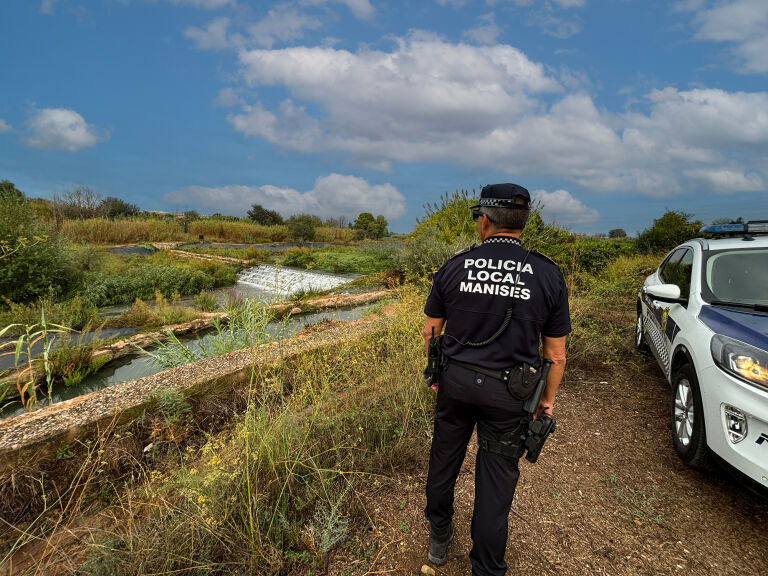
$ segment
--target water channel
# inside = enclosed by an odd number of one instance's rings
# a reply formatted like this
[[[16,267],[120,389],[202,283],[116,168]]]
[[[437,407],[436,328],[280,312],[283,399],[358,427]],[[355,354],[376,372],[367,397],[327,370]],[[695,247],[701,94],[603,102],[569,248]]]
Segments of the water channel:
[[[217,291],[217,298],[223,300],[227,290],[233,290],[239,295],[271,303],[302,290],[328,290],[339,287],[353,279],[357,275],[344,275],[267,265],[242,270],[238,275],[238,282],[232,287]],[[99,371],[85,378],[77,384],[68,387],[62,384],[55,387],[53,397],[54,403],[63,401],[117,384],[157,373],[164,369],[149,356],[136,354],[119,358],[107,364]],[[270,340],[288,339],[306,326],[326,320],[350,321],[360,318],[371,305],[329,311],[295,316],[286,321],[270,323],[267,330]],[[215,332],[209,331],[205,333],[183,335],[178,338],[187,349],[200,351],[200,342],[205,343]],[[118,335],[128,335],[138,332],[135,328],[103,329],[97,337],[106,338]],[[23,409],[17,402],[0,408],[0,419],[22,413]],[[13,356],[0,357],[3,362],[0,371],[13,367]],[[92,333],[78,336],[77,340],[86,343],[93,337]],[[119,314],[119,306],[102,311],[109,315]]]

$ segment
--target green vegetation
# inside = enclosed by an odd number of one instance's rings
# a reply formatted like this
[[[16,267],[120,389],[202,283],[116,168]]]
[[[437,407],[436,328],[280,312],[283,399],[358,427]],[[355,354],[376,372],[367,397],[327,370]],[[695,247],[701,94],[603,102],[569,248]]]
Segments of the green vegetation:
[[[97,271],[84,274],[84,294],[90,301],[99,306],[129,303],[137,299],[152,299],[157,291],[167,298],[175,293],[181,295],[191,295],[216,287],[230,285],[235,282],[236,267],[219,261],[175,257],[162,251],[150,256],[127,256],[105,255],[105,264]]]
[[[249,260],[251,264],[271,262],[275,257],[275,252],[253,246],[243,247],[209,246],[196,246],[192,245],[184,248],[185,251],[192,253],[241,259],[242,260]]]
[[[52,237],[50,228],[36,218],[24,194],[8,181],[1,181],[0,186],[0,244],[3,248],[0,269],[0,293],[5,299],[17,302],[25,302],[47,295],[57,297],[67,292],[75,281],[74,272],[65,256],[64,243],[57,237]]]
[[[167,332],[168,339],[164,342],[154,338],[155,348],[150,351],[140,348],[141,351],[151,357],[154,361],[165,369],[221,355],[236,350],[253,347],[265,342],[269,339],[267,328],[269,322],[272,318],[267,305],[247,298],[238,309],[227,309],[228,321],[225,325],[217,319],[213,322],[216,333],[205,342],[198,338],[198,345],[199,351],[192,350],[184,346],[171,330]]]
[[[109,360],[106,355],[93,359],[93,352],[101,343],[97,336],[87,343],[83,343],[82,334],[75,339],[73,335],[65,332],[59,335],[49,354],[49,360],[51,367],[51,373],[54,383],[62,383],[67,386],[75,385],[88,375],[96,372]]]
[[[285,223],[288,228],[293,239],[302,242],[315,240],[315,229],[321,225],[321,220],[316,216],[309,214],[297,214],[288,218]]]
[[[182,228],[175,220],[135,217],[122,219],[112,220],[105,218],[95,218],[84,220],[64,220],[60,227],[61,236],[74,242],[86,242],[103,245],[145,242],[181,241],[192,238],[184,233]]]
[[[423,367],[423,343],[419,330],[428,277],[452,252],[478,241],[468,208],[472,198],[461,191],[428,208],[426,217],[406,240],[402,251],[376,244],[356,248],[293,249],[284,255],[284,265],[339,271],[370,269],[383,277],[392,267],[405,271],[412,283],[400,288],[391,314],[371,335],[291,357],[279,366],[254,368],[250,380],[221,398],[189,399],[171,389],[158,392],[153,409],[139,425],[150,428],[139,447],[152,446],[145,457],[133,460],[131,478],[144,477],[145,481],[121,484],[116,478],[129,476],[124,469],[108,478],[102,472],[101,448],[110,438],[107,431],[83,458],[92,475],[80,477],[84,489],[110,493],[108,516],[117,519],[93,530],[94,541],[78,574],[206,573],[299,574],[327,572],[329,556],[341,547],[354,549],[363,563],[377,550],[355,542],[352,532],[373,525],[362,487],[382,484],[409,467],[426,452],[434,398],[418,377]],[[569,367],[587,369],[626,361],[633,332],[634,296],[644,276],[658,265],[658,254],[639,254],[636,241],[618,236],[612,239],[586,238],[545,222],[534,211],[522,241],[552,257],[560,264],[571,292],[573,333],[568,342]],[[188,351],[172,338],[152,354],[168,367],[264,342],[269,314],[248,301],[239,301],[233,293],[228,306],[236,307],[229,325],[217,324],[214,342],[198,353]],[[79,267],[93,266],[93,273],[127,266],[118,276],[139,275],[142,261],[162,265],[170,258],[164,253],[142,260],[81,253]],[[614,475],[605,485],[614,489],[618,504],[635,519],[657,522],[653,496],[618,488]],[[157,312],[142,301],[132,307],[133,322]],[[211,404],[221,403],[228,419],[210,417]],[[58,519],[76,516],[65,513],[52,501],[49,512]],[[201,309],[215,304],[201,294],[196,303]],[[154,308],[172,307],[161,294]]]
[[[691,215],[676,211],[668,211],[660,218],[654,220],[653,226],[643,231],[637,238],[637,247],[639,251],[646,253],[661,252],[669,250],[679,244],[697,236],[702,225],[702,221],[690,221]]]
[[[382,214],[374,218],[372,214],[367,212],[362,212],[355,221],[353,227],[359,239],[379,239],[389,234],[387,229],[388,223]]]
[[[251,208],[247,212],[248,218],[258,224],[265,226],[283,225],[283,219],[281,215],[275,211],[267,209],[258,204],[253,204]]]
[[[13,355],[14,363],[19,369],[15,379],[16,389],[19,399],[25,410],[30,411],[35,409],[37,401],[37,393],[39,381],[38,374],[43,373],[48,393],[49,404],[52,403],[52,398],[54,377],[51,356],[51,350],[56,334],[64,333],[67,329],[61,326],[47,322],[43,310],[39,323],[22,325],[17,339],[0,345],[0,355],[4,356]],[[0,338],[17,326],[13,324],[0,329]],[[43,351],[36,355],[33,351],[38,343]],[[4,398],[8,393],[7,386],[2,392]]]
[[[179,293],[172,293],[170,301],[158,290],[155,294],[154,306],[140,299],[136,299],[130,308],[115,318],[111,319],[107,322],[109,326],[119,327],[123,326],[148,328],[189,322],[200,316],[199,311],[211,311],[217,307],[214,297],[213,300],[214,306],[209,310],[204,310],[196,304],[195,308],[185,306],[179,303]],[[210,299],[203,297],[206,305],[210,305]],[[203,292],[199,295],[213,296],[208,293]]]
[[[205,219],[201,219],[190,223],[188,229],[195,240],[201,235],[208,241],[230,242],[247,244],[252,243],[284,242],[290,240],[291,236],[288,227],[283,225],[269,226],[259,225],[247,220],[240,221]]]
[[[307,269],[323,270],[336,273],[352,273],[367,274],[378,272],[396,267],[395,257],[397,249],[393,247],[380,244],[366,244],[359,247],[329,247],[317,249],[295,248],[286,251],[282,261],[283,265]]]
[[[183,460],[164,474],[151,472],[152,482],[119,497],[116,514],[130,516],[130,521],[113,523],[96,532],[96,541],[79,571],[83,575],[111,573],[117,575],[186,572],[199,569],[208,574],[254,573],[271,574],[321,569],[329,555],[339,546],[352,544],[350,530],[357,523],[367,524],[371,515],[360,496],[363,487],[376,484],[422,457],[428,448],[431,402],[429,390],[413,381],[422,364],[421,337],[412,325],[420,316],[420,295],[403,293],[404,302],[387,325],[362,341],[304,354],[284,366],[254,372],[249,386],[247,408],[226,433],[208,436],[206,442],[180,451],[176,432],[159,428],[154,445],[167,441],[168,452]],[[184,400],[171,395],[157,401],[161,427],[187,417]]]

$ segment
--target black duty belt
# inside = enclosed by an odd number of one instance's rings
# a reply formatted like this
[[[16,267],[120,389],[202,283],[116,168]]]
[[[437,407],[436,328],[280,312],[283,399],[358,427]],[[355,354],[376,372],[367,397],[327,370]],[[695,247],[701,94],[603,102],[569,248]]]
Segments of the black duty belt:
[[[511,375],[512,371],[516,369],[517,367],[507,369],[499,371],[490,370],[476,365],[455,360],[450,358],[446,358],[446,364],[453,364],[464,368],[496,379],[508,383]]]

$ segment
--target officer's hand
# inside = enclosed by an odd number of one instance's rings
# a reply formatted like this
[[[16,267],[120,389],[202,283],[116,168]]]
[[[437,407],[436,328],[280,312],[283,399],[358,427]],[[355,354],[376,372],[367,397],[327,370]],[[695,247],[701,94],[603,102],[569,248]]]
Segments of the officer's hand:
[[[534,415],[534,419],[545,416],[552,417],[552,411],[553,407],[552,403],[541,400],[539,405]]]
[[[437,391],[439,386],[439,382],[436,382],[430,386],[433,390]]]

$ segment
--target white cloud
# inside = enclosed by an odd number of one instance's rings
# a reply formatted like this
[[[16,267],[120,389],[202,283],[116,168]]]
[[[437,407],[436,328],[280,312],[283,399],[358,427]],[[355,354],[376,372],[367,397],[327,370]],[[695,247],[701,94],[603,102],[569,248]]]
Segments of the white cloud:
[[[311,213],[324,218],[344,215],[351,219],[355,218],[362,212],[370,212],[375,215],[382,214],[388,219],[398,218],[405,213],[405,198],[392,184],[373,185],[363,178],[335,173],[316,179],[313,190],[303,193],[291,188],[283,188],[270,185],[256,186],[226,186],[214,188],[191,186],[167,194],[162,198],[167,202],[178,205],[193,205],[205,211],[244,214],[254,204],[260,204],[266,208],[278,211],[283,216],[299,213]]]
[[[476,26],[464,32],[463,37],[478,44],[492,44],[496,43],[498,36],[502,33],[502,28],[495,23],[495,16],[492,12],[479,17],[478,22]]]
[[[12,131],[12,126],[7,123],[4,119],[0,118],[0,134],[8,133]]]
[[[267,16],[258,22],[248,25],[247,29],[251,40],[257,45],[269,48],[277,41],[291,41],[301,38],[306,30],[317,30],[323,25],[318,18],[304,13],[294,7],[286,5],[279,5],[268,11]]]
[[[26,144],[34,148],[49,150],[61,150],[71,152],[76,152],[84,148],[91,147],[108,136],[100,137],[96,127],[88,124],[82,116],[74,110],[63,108],[45,108],[33,111],[27,123],[27,134],[24,140]]]
[[[588,207],[566,190],[560,189],[549,193],[544,190],[535,190],[532,194],[533,200],[541,203],[541,216],[546,221],[553,221],[560,225],[567,226],[582,226],[594,224],[601,218],[598,211]]]
[[[245,104],[238,89],[230,87],[226,87],[219,90],[217,97],[214,102],[215,105],[223,107],[232,107],[238,105]]]
[[[765,180],[760,174],[753,172],[746,173],[739,171],[726,168],[719,169],[708,169],[704,168],[684,171],[685,175],[694,186],[699,186],[711,190],[719,191],[723,194],[732,194],[736,193],[761,191],[766,190],[766,185]]]
[[[372,18],[375,12],[375,9],[372,5],[369,0],[336,0],[347,6],[357,18],[366,20]]]
[[[205,29],[192,26],[187,28],[184,32],[185,36],[193,41],[198,49],[205,50],[219,50],[228,48],[232,46],[232,41],[228,36],[228,30],[231,20],[227,17],[221,17],[210,21]]]
[[[718,3],[709,9],[702,4],[682,5],[697,12],[694,20],[697,30],[695,37],[700,40],[729,43],[733,45],[733,52],[740,63],[741,71],[747,73],[768,73],[768,3],[764,0],[732,0]]]
[[[355,17],[362,20],[369,20],[375,15],[375,9],[369,0],[298,0],[300,4],[306,5],[319,6],[333,3],[346,5]]]
[[[177,5],[186,5],[198,8],[207,9],[216,9],[236,4],[236,0],[170,0],[171,3]]]
[[[587,0],[507,0],[510,2],[518,6],[525,7],[537,4],[542,4],[546,6],[551,6],[552,2],[562,8],[583,7]],[[488,2],[494,4],[499,0],[492,0]]]
[[[503,171],[515,175],[565,178],[587,189],[605,192],[638,192],[661,197],[677,194],[693,185],[705,192],[727,193],[731,190],[765,190],[768,186],[768,94],[704,89],[681,91],[671,88],[653,91],[644,98],[649,112],[614,114],[598,109],[590,96],[571,78],[555,79],[542,67],[511,46],[474,46],[450,43],[420,32],[398,40],[391,52],[362,49],[352,52],[326,47],[241,51],[242,78],[250,87],[274,86],[284,89],[288,96],[277,106],[254,100],[227,116],[234,129],[249,137],[262,138],[278,146],[307,153],[342,152],[361,164],[386,170],[394,163],[443,162]],[[705,170],[725,170],[730,176],[710,174]]]
[[[43,14],[50,15],[54,14],[55,10],[55,6],[58,0],[42,0],[41,5],[39,11]]]

